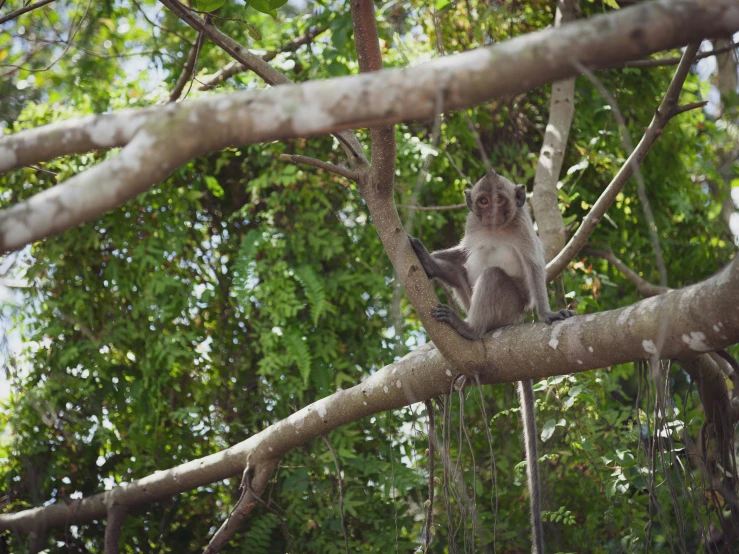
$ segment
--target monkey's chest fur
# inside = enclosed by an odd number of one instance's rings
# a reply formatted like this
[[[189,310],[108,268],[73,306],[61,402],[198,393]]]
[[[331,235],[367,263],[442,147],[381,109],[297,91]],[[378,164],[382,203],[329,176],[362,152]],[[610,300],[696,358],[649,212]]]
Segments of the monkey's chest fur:
[[[498,267],[512,278],[524,278],[524,269],[520,254],[517,250],[505,236],[487,235],[482,235],[470,237],[465,246],[467,254],[467,259],[465,266],[470,283],[473,289],[478,280],[488,268]]]

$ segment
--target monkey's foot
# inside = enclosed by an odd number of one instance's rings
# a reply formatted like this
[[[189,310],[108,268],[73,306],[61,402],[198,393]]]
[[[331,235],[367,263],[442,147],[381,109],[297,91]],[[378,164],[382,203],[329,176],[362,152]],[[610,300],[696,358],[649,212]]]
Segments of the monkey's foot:
[[[408,237],[409,241],[425,272],[428,278],[433,278],[434,271],[433,270],[435,264],[427,250],[423,244],[419,239],[409,236]]]
[[[575,315],[573,311],[568,309],[563,309],[556,312],[551,312],[541,317],[542,321],[549,325],[556,321],[560,321],[566,319]]]
[[[456,311],[455,311],[447,305],[439,304],[431,310],[431,314],[434,319],[441,322],[449,324],[452,328],[456,330],[460,335],[469,340],[474,340],[478,338],[473,331],[469,324],[462,319]]]

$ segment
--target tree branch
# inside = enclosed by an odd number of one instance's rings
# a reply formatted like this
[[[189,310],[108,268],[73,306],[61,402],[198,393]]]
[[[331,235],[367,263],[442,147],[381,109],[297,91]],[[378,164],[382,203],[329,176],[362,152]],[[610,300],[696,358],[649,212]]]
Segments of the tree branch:
[[[560,274],[586,243],[603,216],[627,182],[637,169],[670,120],[677,112],[679,95],[692,63],[691,48],[688,48],[653,118],[640,141],[591,209],[574,235],[563,249],[547,266],[547,280],[551,280]]]
[[[368,181],[365,188],[364,195],[371,194],[378,192],[392,199],[392,189],[394,181],[396,158],[396,143],[394,126],[370,126],[371,148],[371,164]],[[373,0],[351,0],[351,11],[354,30],[355,46],[361,73],[376,72],[382,70],[382,61]]]
[[[669,66],[678,65],[682,57],[671,57],[667,58],[661,58],[630,61],[612,65],[610,68],[650,68],[664,66]],[[715,48],[708,52],[703,52],[696,55],[695,61],[713,56],[733,50],[739,47],[739,42],[735,42],[727,46],[719,48]]]
[[[129,163],[123,180],[108,172],[111,160],[90,169],[51,189],[0,213],[0,252],[11,250],[95,218],[152,186],[188,159],[229,146],[323,134],[356,127],[433,117],[439,93],[447,91],[443,98],[443,111],[474,105],[494,97],[521,92],[540,84],[574,75],[573,58],[592,68],[613,60],[623,60],[670,47],[707,34],[726,33],[739,28],[739,7],[731,0],[658,0],[588,20],[519,37],[495,46],[432,61],[416,67],[275,88],[269,91],[246,91],[167,106],[87,118],[0,137],[0,171],[47,160],[57,155],[125,145],[136,134],[165,145],[157,154],[157,172]],[[412,301],[435,342],[443,348],[441,324],[435,329],[428,313],[435,303],[435,296],[410,249],[398,243],[388,251]],[[465,341],[457,343],[465,357],[479,356],[482,351]],[[79,202],[78,194],[95,199],[94,209]],[[570,252],[557,271],[552,268],[550,275],[557,275],[575,254]],[[57,221],[58,202],[62,204],[64,217]]]
[[[478,369],[481,382],[491,384],[561,375],[652,358],[684,358],[739,342],[739,258],[707,281],[645,300],[624,308],[585,316],[576,316],[549,326],[542,323],[520,325],[498,330],[484,338],[485,357]],[[280,458],[292,449],[348,423],[373,414],[405,406],[447,393],[458,375],[444,358],[430,343],[374,373],[363,383],[320,400],[228,449],[82,499],[0,516],[0,530],[27,532],[40,526],[52,527],[86,522],[106,516],[106,506],[118,503],[131,508],[242,473],[248,462],[257,468]],[[665,337],[659,346],[654,342],[660,335]]]
[[[564,247],[566,240],[566,232],[563,218],[559,208],[557,184],[564,158],[564,154],[574,113],[575,77],[552,84],[549,118],[537,165],[533,189],[532,206],[540,237],[544,247],[546,261],[553,259]],[[558,3],[555,15],[555,27],[575,19],[573,0],[563,0]]]
[[[642,296],[646,298],[666,293],[672,289],[668,287],[653,284],[640,276],[622,261],[610,250],[602,250],[589,247],[583,249],[584,254],[601,258],[607,261],[623,274],[628,281],[635,285],[638,293]]]
[[[287,161],[294,164],[302,164],[311,166],[331,172],[344,177],[353,181],[357,181],[359,178],[359,174],[355,171],[313,158],[300,155],[282,154],[278,157],[283,161]]]
[[[261,497],[277,464],[277,460],[273,458],[260,463],[255,466],[247,464],[240,486],[242,491],[239,500],[228,517],[210,540],[203,554],[217,554],[233,536],[255,505],[261,502]]]
[[[107,521],[105,530],[104,547],[104,554],[118,554],[119,550],[119,542],[121,530],[126,516],[126,507],[116,504],[107,509]]]
[[[197,90],[211,90],[238,73],[251,69],[238,61],[234,60],[212,75],[203,79]],[[263,61],[268,62],[275,58],[280,53],[289,52],[293,52],[297,50],[301,47],[312,42],[317,37],[328,29],[328,25],[323,25],[309,30],[301,36],[282,47],[276,51],[267,53],[260,57]]]
[[[214,43],[247,68],[255,73],[268,84],[273,86],[280,85],[293,84],[290,79],[259,56],[254,54],[220,30],[210,21],[201,17],[178,0],[159,0],[187,24],[198,31],[203,33]],[[353,133],[347,130],[342,130],[333,134],[345,145],[350,153],[349,160],[352,167],[356,164],[363,165],[366,160],[361,145]]]
[[[4,17],[0,17],[0,24],[6,23],[6,22],[14,19],[24,14],[49,4],[56,0],[42,0],[40,1],[26,6],[22,8],[10,13]]]
[[[203,33],[201,30],[198,34],[197,40],[190,49],[186,62],[173,90],[170,95],[169,102],[175,102],[179,99],[186,84],[192,78],[203,41]]]
[[[349,548],[348,535],[344,513],[344,486],[337,454],[327,434],[322,436],[322,437],[332,456],[337,474],[338,487],[339,493],[339,505],[341,524],[344,540],[346,554],[350,552]]]

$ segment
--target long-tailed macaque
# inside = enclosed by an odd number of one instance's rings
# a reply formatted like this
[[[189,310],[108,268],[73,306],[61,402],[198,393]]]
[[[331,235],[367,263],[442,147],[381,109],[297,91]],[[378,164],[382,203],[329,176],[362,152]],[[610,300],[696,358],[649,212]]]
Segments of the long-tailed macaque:
[[[526,312],[535,306],[539,319],[547,324],[573,316],[571,309],[551,312],[546,287],[546,267],[543,247],[535,232],[526,202],[524,186],[516,186],[504,177],[491,172],[478,181],[471,190],[466,191],[466,202],[469,208],[464,237],[458,246],[429,254],[420,240],[410,237],[411,244],[428,277],[438,279],[451,286],[457,299],[468,315],[464,320],[449,306],[439,304],[431,312],[435,319],[449,324],[463,337],[474,340],[496,328],[523,323]],[[543,529],[541,515],[541,488],[539,480],[533,381],[521,381],[518,386],[523,419],[528,481],[531,506],[531,516],[534,554],[543,554]]]

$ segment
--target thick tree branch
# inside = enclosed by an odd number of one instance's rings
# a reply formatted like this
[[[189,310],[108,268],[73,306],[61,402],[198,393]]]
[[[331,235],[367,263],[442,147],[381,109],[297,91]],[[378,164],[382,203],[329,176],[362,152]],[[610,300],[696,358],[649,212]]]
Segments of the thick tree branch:
[[[574,113],[575,77],[563,81],[559,81],[552,84],[549,119],[539,157],[533,187],[532,206],[540,238],[544,246],[546,262],[552,260],[566,244],[566,231],[562,215],[559,209],[557,184],[564,158],[564,154]],[[555,28],[575,18],[573,0],[561,0],[558,4],[555,15]]]
[[[573,75],[572,58],[592,68],[616,60],[624,60],[671,47],[707,34],[727,33],[739,28],[739,6],[731,0],[658,0],[588,20],[520,37],[495,46],[436,60],[413,68],[378,72],[263,91],[242,92],[157,108],[93,117],[0,137],[0,171],[49,159],[54,156],[125,144],[137,131],[166,145],[158,154],[158,172],[143,171],[139,164],[128,164],[125,189],[105,171],[96,174],[97,180],[82,176],[101,170],[99,165],[53,188],[53,204],[41,200],[48,197],[49,190],[0,214],[0,251],[15,250],[26,244],[95,218],[155,184],[187,159],[228,146],[323,134],[343,129],[433,117],[439,93],[443,93],[444,111],[473,105],[494,97],[521,92],[537,85]],[[421,284],[420,273],[409,288],[420,287],[419,294],[427,300],[420,308],[430,310],[435,303],[432,287]],[[399,276],[418,269],[411,248],[403,248]],[[101,195],[93,211],[76,200],[79,191],[86,197]],[[55,221],[57,201],[64,203],[63,222]],[[110,194],[106,189],[115,185],[119,194]],[[48,134],[54,133],[58,142],[53,145]],[[141,128],[148,119],[146,133]]]
[[[636,287],[638,293],[642,296],[646,298],[666,293],[671,289],[667,287],[656,285],[643,278],[630,268],[622,261],[610,250],[604,250],[588,247],[583,248],[584,254],[601,258],[606,260],[625,276],[624,277]]]
[[[679,95],[692,63],[694,51],[689,47],[685,53],[668,88],[662,101],[640,141],[591,209],[574,235],[563,249],[547,266],[547,279],[551,280],[558,276],[584,246],[606,212],[617,196],[645,158],[652,146],[661,135],[663,130],[671,118],[677,114]]]
[[[6,16],[0,17],[0,24],[6,23],[6,22],[14,19],[24,14],[49,4],[56,0],[42,0],[40,1],[26,6],[22,8],[10,13]]]
[[[107,511],[107,518],[104,541],[104,554],[118,554],[119,550],[119,542],[121,531],[126,515],[126,510],[124,506],[120,505],[112,505]]]
[[[249,70],[250,68],[238,61],[234,60],[212,75],[203,79],[197,90],[210,90],[237,74]],[[261,57],[263,61],[268,62],[275,58],[280,53],[289,52],[293,52],[297,50],[301,47],[312,42],[317,37],[328,29],[328,25],[323,25],[309,30],[301,36],[275,51],[266,53]]]
[[[217,28],[210,20],[199,17],[198,13],[189,9],[178,0],[159,0],[187,24],[202,33],[218,46],[247,68],[255,73],[268,84],[272,86],[294,84],[288,77],[265,61],[262,57],[254,54]],[[342,130],[335,133],[336,138],[345,145],[350,154],[349,159],[351,165],[363,165],[366,160],[361,145],[353,133],[347,130]]]
[[[707,281],[645,300],[621,309],[571,318],[548,326],[542,323],[521,325],[498,330],[485,338],[485,357],[478,369],[481,382],[490,384],[542,378],[653,358],[682,358],[728,346],[739,341],[739,261],[735,261]],[[0,530],[27,532],[40,526],[51,527],[85,522],[106,516],[106,506],[116,503],[133,507],[240,474],[248,462],[256,467],[278,460],[290,450],[341,426],[369,415],[423,401],[448,392],[453,381],[459,376],[432,345],[428,344],[370,376],[363,383],[320,400],[229,449],[149,476],[87,498],[0,516]]]

